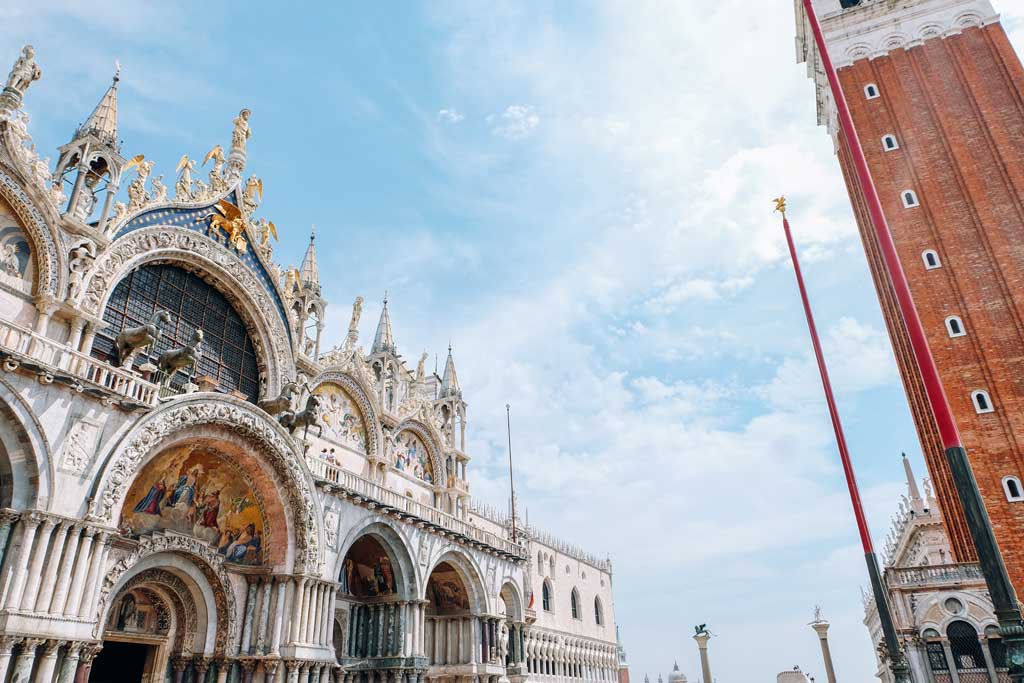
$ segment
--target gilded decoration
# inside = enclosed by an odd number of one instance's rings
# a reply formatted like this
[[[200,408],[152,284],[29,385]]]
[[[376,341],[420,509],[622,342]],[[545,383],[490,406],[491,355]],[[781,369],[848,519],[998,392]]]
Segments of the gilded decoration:
[[[336,384],[327,382],[319,385],[313,393],[321,397],[321,423],[324,429],[324,437],[361,453],[367,453],[367,435],[366,424],[361,412],[347,392]]]
[[[408,473],[432,485],[435,481],[434,469],[431,463],[427,447],[417,435],[411,431],[403,431],[397,435],[392,452],[392,463],[397,470]]]
[[[186,445],[174,448],[148,463],[130,487],[121,523],[137,535],[159,530],[169,530],[191,535],[213,545],[226,561],[250,565],[260,565],[263,561],[263,545],[266,526],[261,509],[262,504],[244,472],[221,455],[207,448]]]
[[[362,451],[371,456],[379,454],[380,428],[376,417],[377,413],[370,394],[366,389],[367,383],[354,374],[354,364],[363,365],[362,361],[353,360],[344,371],[330,370],[319,374],[311,383],[311,389],[314,394],[320,393],[320,386],[331,386],[335,387],[332,391],[343,393],[362,420],[365,445]],[[327,413],[330,406],[321,406],[321,413]],[[328,428],[325,421],[322,421],[326,432]]]

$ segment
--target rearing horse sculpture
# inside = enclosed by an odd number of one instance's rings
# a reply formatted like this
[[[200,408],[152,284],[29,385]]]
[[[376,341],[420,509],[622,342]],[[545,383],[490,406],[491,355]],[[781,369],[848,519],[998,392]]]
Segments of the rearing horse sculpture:
[[[307,437],[309,427],[314,426],[318,429],[318,436],[322,435],[322,425],[319,424],[319,418],[320,396],[311,393],[307,399],[305,409],[297,412],[289,411],[285,411],[278,416],[278,422],[292,434],[300,427],[304,427],[303,439]]]
[[[136,354],[143,349],[152,346],[161,338],[161,330],[157,323],[168,323],[172,320],[170,313],[164,309],[155,312],[148,323],[141,326],[122,330],[115,339],[115,346],[118,357],[118,367],[130,366]]]
[[[286,411],[290,410],[292,397],[300,388],[296,382],[292,381],[285,381],[280,394],[276,398],[259,400],[257,405],[271,416],[275,416]]]

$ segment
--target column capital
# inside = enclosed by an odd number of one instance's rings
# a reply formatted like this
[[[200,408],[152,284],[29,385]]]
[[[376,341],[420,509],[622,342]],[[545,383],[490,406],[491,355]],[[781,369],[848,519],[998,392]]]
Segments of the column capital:
[[[66,641],[58,640],[47,640],[44,644],[44,650],[43,657],[55,657],[58,650]]]
[[[29,650],[35,650],[47,640],[45,638],[33,637],[21,639],[22,654]]]
[[[10,635],[0,636],[0,655],[9,655],[13,649],[14,645],[17,644],[20,639],[19,637]]]
[[[83,663],[88,665],[102,649],[102,643],[87,643],[82,645],[80,653],[80,658]]]

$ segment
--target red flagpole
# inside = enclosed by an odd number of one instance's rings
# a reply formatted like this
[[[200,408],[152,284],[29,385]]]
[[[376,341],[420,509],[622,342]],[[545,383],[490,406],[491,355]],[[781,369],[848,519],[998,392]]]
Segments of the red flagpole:
[[[874,549],[843,429],[836,403],[798,257],[785,209],[785,197],[776,200],[776,209],[782,213],[784,231],[796,278],[832,424],[863,549],[874,597],[892,672],[897,683],[910,682],[909,671],[899,645],[888,594],[883,585],[879,562]]]
[[[789,223],[783,208],[783,226],[798,285],[808,327],[825,395],[829,413],[833,427],[855,517],[864,552],[873,553],[874,549],[846,441],[840,417],[836,405],[830,379],[800,266]]]

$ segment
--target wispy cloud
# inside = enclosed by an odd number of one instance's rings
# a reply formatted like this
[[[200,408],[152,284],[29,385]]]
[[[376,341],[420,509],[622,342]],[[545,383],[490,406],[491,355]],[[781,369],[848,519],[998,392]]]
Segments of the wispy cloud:
[[[501,114],[488,117],[488,122],[492,124],[491,134],[511,140],[519,140],[530,136],[540,124],[541,120],[533,106],[523,105],[511,105]]]
[[[437,117],[438,121],[451,124],[455,124],[459,123],[465,119],[464,115],[454,108],[446,108],[439,111]]]

